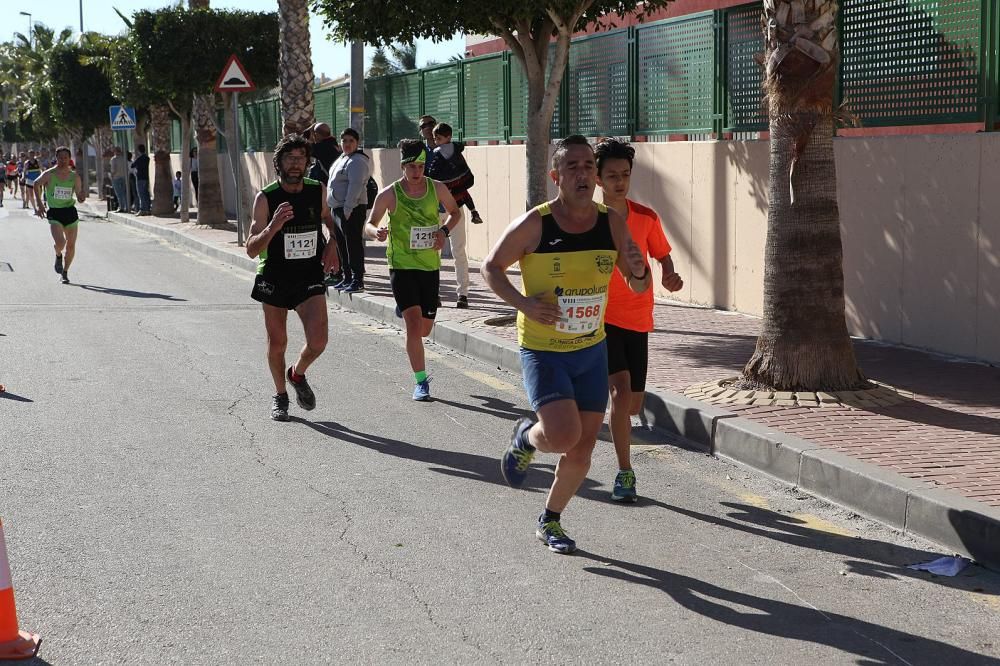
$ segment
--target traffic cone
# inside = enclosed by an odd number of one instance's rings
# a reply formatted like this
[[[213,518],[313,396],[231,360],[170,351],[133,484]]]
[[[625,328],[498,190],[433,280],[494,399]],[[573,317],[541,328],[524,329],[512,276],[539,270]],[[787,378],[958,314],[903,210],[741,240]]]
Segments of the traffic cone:
[[[35,656],[41,644],[41,639],[38,635],[19,630],[9,564],[3,530],[3,523],[0,519],[0,660],[8,660],[29,659]]]

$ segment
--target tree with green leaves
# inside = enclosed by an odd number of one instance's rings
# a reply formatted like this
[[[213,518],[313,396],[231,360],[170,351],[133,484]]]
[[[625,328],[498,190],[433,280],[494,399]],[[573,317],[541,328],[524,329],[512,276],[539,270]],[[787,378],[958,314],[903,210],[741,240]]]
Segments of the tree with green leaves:
[[[98,65],[88,61],[88,49],[80,45],[67,45],[55,48],[50,56],[51,64],[48,84],[51,94],[54,119],[62,131],[72,134],[77,152],[76,157],[84,188],[89,190],[86,142],[98,127],[108,122],[108,107],[115,102],[111,92],[111,84],[105,72]]]
[[[154,12],[143,10],[135,13],[128,40],[132,50],[137,76],[150,87],[156,99],[164,100],[181,120],[181,137],[191,137],[191,115],[195,95],[211,93],[220,72],[231,54],[238,53],[260,86],[265,86],[277,80],[278,23],[276,14],[235,11],[209,10],[190,11],[182,8],[166,8]],[[190,187],[190,157],[185,142],[181,147],[184,182],[181,206],[181,220],[187,221],[191,198]],[[205,219],[203,213],[198,222],[218,225],[226,220]],[[203,211],[205,195],[199,193]]]
[[[527,171],[528,205],[537,205],[546,199],[546,178],[551,121],[566,68],[572,35],[587,26],[617,16],[637,14],[642,18],[668,5],[671,0],[649,0],[640,4],[618,0],[496,0],[478,3],[464,2],[441,3],[431,6],[424,2],[397,0],[312,0],[314,10],[323,16],[327,26],[343,41],[361,40],[374,45],[396,42],[411,43],[419,37],[445,41],[460,32],[499,35],[524,69],[528,86]]]

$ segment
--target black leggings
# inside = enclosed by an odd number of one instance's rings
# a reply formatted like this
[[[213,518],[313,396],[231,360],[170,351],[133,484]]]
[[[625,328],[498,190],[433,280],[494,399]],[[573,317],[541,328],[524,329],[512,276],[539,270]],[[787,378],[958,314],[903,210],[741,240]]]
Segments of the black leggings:
[[[337,229],[336,238],[338,244],[340,260],[345,274],[356,280],[363,279],[365,272],[365,252],[363,240],[363,229],[367,216],[365,206],[358,206],[352,210],[350,218],[345,220],[343,209],[339,208],[334,211],[337,218],[341,223],[341,229]]]

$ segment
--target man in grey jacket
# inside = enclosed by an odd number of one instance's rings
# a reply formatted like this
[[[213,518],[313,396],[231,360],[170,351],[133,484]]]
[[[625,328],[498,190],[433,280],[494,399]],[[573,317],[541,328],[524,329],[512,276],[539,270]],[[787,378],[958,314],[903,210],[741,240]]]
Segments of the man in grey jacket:
[[[341,146],[344,152],[333,164],[330,170],[327,200],[346,242],[342,245],[345,255],[342,259],[343,279],[335,285],[336,289],[349,293],[364,291],[364,275],[365,271],[363,233],[367,210],[367,183],[372,174],[372,165],[369,156],[359,149],[360,135],[352,128],[346,128],[341,135]]]

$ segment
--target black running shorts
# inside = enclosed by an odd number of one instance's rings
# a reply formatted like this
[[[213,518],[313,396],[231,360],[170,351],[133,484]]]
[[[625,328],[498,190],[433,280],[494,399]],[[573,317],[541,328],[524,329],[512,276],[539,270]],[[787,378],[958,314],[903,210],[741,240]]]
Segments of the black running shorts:
[[[647,377],[648,355],[648,333],[636,331],[619,327],[609,324],[605,324],[608,355],[608,374],[612,375],[627,370],[630,374],[630,387],[633,392],[644,392]]]
[[[311,297],[326,294],[326,287],[322,273],[312,281],[300,282],[293,282],[285,281],[278,283],[271,279],[259,274],[255,278],[254,286],[250,297],[259,302],[277,307],[293,310]]]
[[[401,312],[416,305],[420,307],[423,318],[435,320],[439,297],[439,284],[440,274],[438,270],[429,271],[410,269],[392,269],[390,273],[390,281],[394,299]]]
[[[46,216],[51,225],[57,223],[65,227],[73,227],[79,220],[78,212],[74,205],[69,207],[61,208],[48,207]]]

